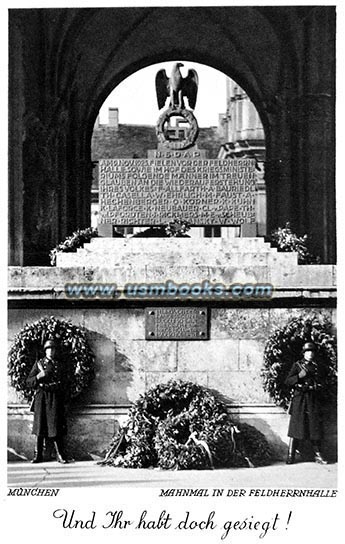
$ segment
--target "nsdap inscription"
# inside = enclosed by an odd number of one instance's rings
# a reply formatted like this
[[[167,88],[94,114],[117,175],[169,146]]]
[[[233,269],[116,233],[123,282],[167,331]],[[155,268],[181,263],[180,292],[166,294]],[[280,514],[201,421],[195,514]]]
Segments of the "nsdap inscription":
[[[255,222],[255,159],[216,160],[212,159],[187,159],[105,159],[100,161],[99,179],[100,183],[100,222],[121,225],[159,225],[169,222],[175,217],[180,217],[194,225],[237,225]]]

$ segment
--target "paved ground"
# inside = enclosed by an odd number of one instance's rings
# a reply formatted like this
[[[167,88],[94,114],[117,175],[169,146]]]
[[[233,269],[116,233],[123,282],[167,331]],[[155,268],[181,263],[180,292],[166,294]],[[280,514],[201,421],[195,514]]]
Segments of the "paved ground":
[[[37,464],[25,462],[8,463],[8,485],[18,487],[92,487],[96,486],[109,487],[162,487],[166,488],[181,487],[195,487],[199,488],[214,487],[284,487],[307,488],[337,488],[337,464],[319,465],[315,463],[307,462],[290,465],[279,463],[267,467],[226,469],[198,471],[165,471],[157,469],[129,469],[100,466],[94,461],[78,462],[62,465],[54,461]]]

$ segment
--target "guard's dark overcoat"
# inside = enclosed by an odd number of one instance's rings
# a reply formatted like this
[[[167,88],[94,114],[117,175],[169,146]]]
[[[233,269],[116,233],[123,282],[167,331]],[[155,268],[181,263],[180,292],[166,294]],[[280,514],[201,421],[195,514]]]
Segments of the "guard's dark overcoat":
[[[293,393],[291,402],[288,413],[291,415],[288,432],[288,436],[292,438],[319,441],[322,437],[322,419],[320,397],[320,391],[322,387],[323,377],[323,369],[320,363],[307,364],[305,361],[300,361],[293,364],[288,375],[285,383],[293,388]],[[306,376],[302,378],[298,376],[302,369],[302,363],[308,371]]]
[[[35,393],[33,405],[34,417],[32,433],[38,436],[47,437],[57,437],[66,433],[66,425],[64,401],[62,373],[58,362],[45,357],[34,364],[27,379],[27,385],[31,388],[35,389]],[[43,378],[36,378],[40,371],[39,365],[45,370],[46,374]]]

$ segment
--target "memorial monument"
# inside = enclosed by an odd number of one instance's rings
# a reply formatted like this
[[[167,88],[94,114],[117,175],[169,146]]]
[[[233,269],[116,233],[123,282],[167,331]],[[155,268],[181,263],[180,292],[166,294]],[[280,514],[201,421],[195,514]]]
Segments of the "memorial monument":
[[[255,212],[255,164],[253,159],[210,160],[198,146],[198,124],[193,111],[197,98],[197,73],[191,68],[186,79],[180,79],[178,62],[169,79],[162,70],[157,73],[158,105],[161,110],[157,123],[157,148],[150,151],[145,159],[105,159],[100,162],[100,209],[99,236],[74,253],[58,253],[55,267],[11,267],[9,286],[15,306],[11,314],[10,334],[15,334],[25,322],[47,314],[46,308],[53,308],[57,315],[83,325],[88,331],[96,358],[96,379],[72,417],[72,433],[88,452],[99,452],[108,446],[117,424],[126,421],[131,404],[151,387],[177,378],[217,390],[241,419],[255,425],[264,432],[269,429],[269,438],[281,458],[285,460],[287,417],[284,411],[274,405],[263,387],[260,375],[265,344],[276,323],[286,323],[290,317],[311,308],[335,321],[335,265],[298,265],[296,253],[280,253],[256,233]],[[161,226],[177,219],[198,226],[217,225],[240,226],[241,236],[230,238],[113,238],[115,226]],[[18,400],[11,391],[13,407],[11,426],[14,446],[31,455],[30,432],[30,413],[26,411],[23,418]],[[271,296],[256,296],[253,288],[269,284],[274,287]],[[248,286],[252,297],[237,296],[230,288],[237,285]],[[85,289],[73,298],[65,289],[73,283]],[[97,293],[103,285],[115,286],[108,298]],[[97,290],[90,297],[89,287]]]
[[[156,127],[158,146],[156,150],[150,151],[147,159],[102,159],[99,166],[100,205],[99,236],[112,236],[113,226],[157,226],[166,224],[178,217],[193,226],[234,226],[255,224],[255,159],[235,159],[227,160],[207,159],[205,152],[197,147],[198,124],[193,112],[185,107],[184,97],[187,97],[190,108],[195,108],[197,98],[198,80],[197,72],[193,69],[189,69],[187,77],[183,78],[180,71],[181,63],[175,63],[170,78],[166,76],[165,70],[159,70],[156,76],[157,105],[161,110],[169,96],[169,107],[160,114]]]

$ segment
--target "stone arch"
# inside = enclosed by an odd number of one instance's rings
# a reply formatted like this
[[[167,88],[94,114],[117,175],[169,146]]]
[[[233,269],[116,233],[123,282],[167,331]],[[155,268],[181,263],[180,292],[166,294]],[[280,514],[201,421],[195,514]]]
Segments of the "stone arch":
[[[254,8],[241,8],[236,10],[236,20],[232,14],[229,22],[224,20],[224,9],[194,8],[169,9],[151,9],[133,28],[126,38],[130,42],[134,37],[141,45],[137,51],[126,51],[126,58],[122,60],[118,43],[110,47],[103,63],[98,66],[93,84],[88,86],[88,98],[84,100],[85,108],[83,113],[91,131],[99,108],[113,88],[133,73],[149,65],[178,58],[182,60],[197,62],[208,65],[223,72],[236,81],[244,88],[254,103],[268,129],[266,106],[270,107],[281,85],[282,71],[281,67],[283,48],[270,23]],[[267,51],[275,52],[265,62],[261,59],[264,69],[257,65],[259,60],[251,57],[251,53],[257,49],[257,35],[252,32],[258,25],[257,18],[260,18],[260,27],[265,26]],[[180,17],[187,12],[197,15],[208,31],[209,41],[204,37],[205,45],[201,46],[202,28],[193,36],[186,37],[181,42],[181,35],[188,30],[186,17]],[[288,67],[290,81],[296,81],[290,68],[294,64],[290,50],[288,58],[285,53],[284,65]],[[235,29],[240,19],[242,23],[241,39],[231,34],[231,24]],[[94,15],[96,19],[105,15],[100,12]],[[79,34],[80,47],[82,47],[83,39]],[[210,21],[205,22],[211,13],[213,14]],[[157,21],[157,14],[164,19]],[[192,26],[198,26],[197,19]],[[168,39],[162,37],[168,34],[170,28]],[[224,41],[229,42],[226,49]],[[246,16],[244,23],[242,15]],[[149,34],[150,40],[146,39]],[[233,55],[228,54],[232,51]]]
[[[218,70],[238,83],[246,92],[254,104],[264,125],[269,131],[269,121],[266,114],[263,101],[259,99],[258,94],[252,87],[237,74],[236,70],[231,67],[225,67],[222,63],[216,62],[216,59],[198,55],[198,52],[188,51],[180,49],[180,55],[174,54],[166,54],[156,55],[152,57],[141,59],[136,63],[131,65],[129,70],[125,70],[112,79],[94,100],[90,107],[88,114],[87,127],[87,131],[88,137],[93,128],[96,117],[100,108],[112,90],[116,87],[123,81],[138,71],[142,69],[157,63],[172,61],[178,59],[182,61],[199,63]]]
[[[19,56],[14,56],[10,65],[10,89],[12,79],[14,93],[21,92],[26,111],[42,118],[48,131],[55,125],[60,107],[69,112],[65,130],[67,144],[65,185],[68,189],[65,207],[60,206],[58,218],[47,217],[39,227],[43,233],[37,244],[52,244],[54,236],[88,224],[91,175],[90,143],[93,124],[99,107],[112,88],[135,71],[153,63],[177,58],[208,64],[233,78],[245,89],[257,108],[265,128],[267,153],[266,171],[268,227],[273,228],[289,220],[299,233],[307,232],[313,236],[315,251],[324,257],[325,263],[335,260],[334,131],[334,55],[335,15],[333,7],[261,7],[112,8],[33,10],[13,10],[11,17],[10,47],[18,53],[18,44],[13,42],[19,38],[22,48]],[[23,221],[22,213],[15,203],[15,191],[20,190],[20,185],[32,187],[36,200],[45,189],[43,181],[40,187],[34,187],[31,180],[22,178],[23,165],[26,161],[17,132],[10,143],[11,153],[17,153],[18,159],[14,160],[12,176],[16,186],[10,203],[14,214],[10,235],[25,248],[23,253],[14,247],[12,263],[41,264],[44,254],[30,245],[31,235]],[[11,98],[10,108],[16,116],[18,94]],[[24,124],[24,117],[16,120],[18,131]],[[14,81],[19,76],[21,85],[16,87]],[[20,227],[23,232],[22,241],[17,231]],[[49,225],[52,220],[58,221],[58,226]],[[57,153],[52,147],[48,152]],[[32,205],[29,201],[23,207]]]
[[[170,10],[164,21],[160,21],[163,26],[159,26],[155,18],[155,9],[143,17],[135,28],[135,36],[141,44],[140,50],[131,58],[129,54],[119,73],[115,69],[109,70],[108,64],[115,65],[119,50],[108,55],[107,62],[93,89],[89,91],[89,98],[84,102],[90,106],[85,115],[87,129],[85,134],[86,146],[89,147],[95,118],[102,103],[113,88],[136,71],[154,63],[177,59],[197,62],[208,65],[223,72],[241,85],[254,103],[262,120],[266,136],[268,164],[273,164],[270,158],[271,142],[275,139],[271,135],[271,129],[281,132],[282,128],[280,123],[276,129],[274,118],[285,96],[280,96],[281,89],[286,89],[289,81],[295,94],[297,79],[294,72],[297,63],[291,50],[280,42],[276,32],[269,20],[264,18],[256,8],[247,8],[245,23],[243,21],[243,11],[236,9],[236,17],[232,16],[229,30],[229,21],[222,21],[222,12],[207,9],[197,11],[199,21],[205,21],[211,13],[208,34],[214,37],[209,41],[214,47],[202,46],[192,37],[181,42],[182,29],[169,37],[169,43],[165,40],[155,39],[155,35],[167,35],[169,28],[185,27],[187,19],[181,24],[179,10]],[[280,201],[284,202],[282,218],[272,216],[280,206],[268,206],[268,224],[271,228],[288,220],[293,222],[292,211],[297,207],[287,197],[291,191],[291,175],[287,169],[288,159],[285,159],[285,176],[278,180],[276,168],[268,167],[266,175],[270,200],[275,203],[278,199],[276,192],[278,185],[281,193],[285,192]],[[261,28],[265,27],[266,49],[271,52],[271,59],[261,63],[265,68],[261,71],[256,65],[256,60],[251,58],[251,54],[256,48],[256,35],[254,30],[258,25],[259,18]],[[225,40],[232,41],[230,49],[234,51],[233,57],[227,51],[221,53]],[[242,34],[231,35],[232,29],[236,29],[239,20],[242,20]],[[146,44],[145,33],[152,35],[151,43]],[[290,133],[286,138],[293,139]],[[290,128],[284,127],[285,133]],[[132,39],[129,33],[127,40]],[[146,24],[145,31],[141,29]],[[154,51],[151,44],[154,43]]]

